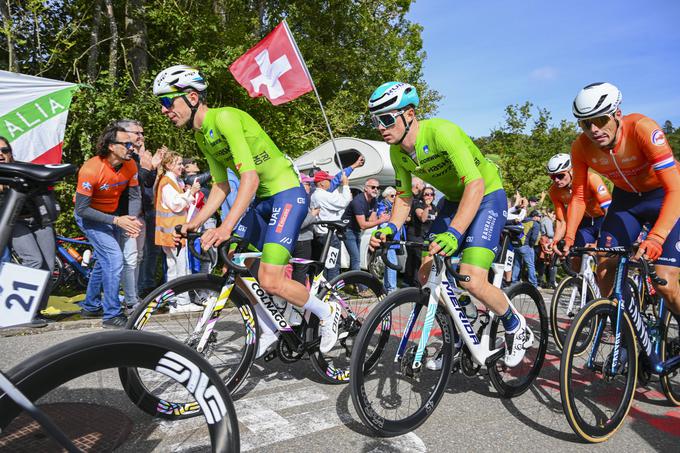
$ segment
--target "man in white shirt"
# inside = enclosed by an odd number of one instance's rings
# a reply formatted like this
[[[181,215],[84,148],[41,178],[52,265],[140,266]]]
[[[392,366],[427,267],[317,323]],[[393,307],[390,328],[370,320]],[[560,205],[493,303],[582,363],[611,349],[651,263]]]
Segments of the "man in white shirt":
[[[341,186],[335,190],[329,191],[333,177],[325,171],[319,171],[314,176],[314,182],[317,189],[312,193],[310,206],[313,208],[319,208],[318,220],[340,220],[343,214],[345,209],[352,199],[352,195],[349,186],[347,175],[343,171],[341,178]],[[316,224],[314,227],[315,236],[314,240],[317,246],[322,247],[326,239],[328,232],[327,228]],[[339,259],[334,269],[326,269],[326,277],[329,281],[339,275],[340,261]],[[330,246],[340,249],[340,243],[337,237],[334,237]]]

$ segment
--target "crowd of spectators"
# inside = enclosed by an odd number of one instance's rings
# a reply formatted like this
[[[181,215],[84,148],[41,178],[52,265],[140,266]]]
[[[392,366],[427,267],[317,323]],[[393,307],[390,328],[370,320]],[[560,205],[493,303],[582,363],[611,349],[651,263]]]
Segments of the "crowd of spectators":
[[[147,294],[165,280],[196,272],[210,272],[209,264],[193,261],[184,244],[179,248],[173,243],[172,232],[176,226],[187,222],[202,205],[210,190],[211,176],[209,172],[201,172],[197,161],[162,147],[153,154],[145,148],[143,126],[138,121],[125,119],[112,123],[102,132],[97,144],[97,154],[86,162],[79,171],[74,214],[76,222],[93,246],[96,263],[90,278],[81,314],[86,317],[101,317],[104,326],[119,326],[126,322],[125,309],[132,309]],[[310,210],[303,224],[294,252],[294,257],[320,260],[329,229],[314,222],[346,220],[347,227],[341,239],[333,235],[328,252],[334,257],[326,263],[325,277],[330,280],[340,274],[342,241],[349,256],[349,269],[358,270],[361,264],[362,236],[365,231],[384,225],[389,220],[397,193],[394,187],[382,187],[377,179],[370,177],[354,195],[348,180],[354,170],[364,165],[364,157],[359,157],[356,162],[334,175],[321,170],[301,176],[301,183],[310,196]],[[522,227],[522,235],[515,245],[515,259],[512,272],[506,274],[504,284],[511,284],[524,277],[534,286],[555,287],[555,268],[551,264],[553,252],[550,246],[555,232],[553,210],[542,207],[545,196],[524,198],[518,192],[508,205],[508,222]],[[31,202],[24,209],[12,237],[11,246],[25,265],[51,271],[54,265],[55,235],[51,220],[37,217],[35,203]],[[427,239],[429,229],[438,212],[437,192],[415,176],[411,183],[413,202],[407,222],[394,238],[420,242]],[[396,289],[400,278],[406,286],[416,286],[421,256],[394,246],[387,251],[387,259],[394,263],[403,262],[403,273],[385,267],[384,286],[388,293]],[[229,212],[239,187],[238,177],[230,170],[228,179],[231,191],[221,207],[222,218]],[[292,265],[291,275],[296,281],[309,284],[309,266],[303,263]],[[8,141],[0,137],[0,163],[12,161],[12,151]],[[53,195],[48,193],[40,202],[50,204],[50,213],[59,208]],[[193,310],[192,303],[180,300],[173,311]],[[204,224],[203,229],[215,228],[221,219],[211,218]],[[362,296],[367,289],[359,287],[355,290]],[[39,308],[46,308],[47,296]],[[2,260],[9,259],[5,249]],[[47,322],[39,318],[36,323]]]

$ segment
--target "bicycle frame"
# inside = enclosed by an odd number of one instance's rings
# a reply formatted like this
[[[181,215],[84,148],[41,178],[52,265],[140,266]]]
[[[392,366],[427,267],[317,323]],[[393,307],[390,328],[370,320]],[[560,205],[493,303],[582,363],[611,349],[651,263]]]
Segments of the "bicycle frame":
[[[255,278],[249,272],[245,275],[236,275],[236,281],[242,281],[241,287],[246,288],[248,299],[252,302],[260,305],[281,334],[281,337],[293,350],[306,343],[295,331],[285,318],[284,313],[276,304],[273,297],[264,291]],[[214,328],[215,324],[226,304],[236,283],[225,283],[220,291],[220,295],[216,298],[209,300],[202,313],[201,317],[190,336],[189,341],[199,339],[196,349],[199,353],[203,352]],[[246,344],[253,344],[256,340],[256,329],[254,317],[249,308],[243,307],[241,313],[247,327]],[[141,329],[153,311],[175,294],[168,292],[162,295],[148,305],[145,314],[134,328]],[[329,291],[329,298],[332,291],[340,289],[342,285],[331,288],[322,271],[314,278],[310,292],[312,294],[318,294],[321,288],[326,287]],[[262,255],[261,252],[236,253],[233,258],[234,262],[241,263],[247,259],[258,258]],[[358,319],[356,315],[342,297],[336,294],[336,299],[351,318]],[[297,258],[292,258],[289,263],[304,264],[319,263],[315,261]],[[304,317],[305,321],[309,322],[311,313],[305,310]]]
[[[634,328],[638,342],[649,362],[650,368],[653,372],[662,375],[669,373],[680,367],[680,356],[674,357],[662,362],[660,358],[660,341],[652,342],[645,322],[633,297],[625,299],[623,295],[623,287],[627,274],[629,257],[623,254],[618,262],[614,292],[615,299],[624,303],[617,303],[617,321],[613,357],[611,368],[612,374],[616,369],[619,362],[619,354],[621,341],[620,328],[623,316],[627,313]],[[595,341],[599,342],[607,318],[601,320],[596,333]],[[667,308],[662,297],[659,308],[659,319],[664,320]],[[593,365],[595,355],[597,351],[597,346],[595,346],[589,358],[589,366]]]
[[[467,316],[464,308],[460,306],[456,293],[457,287],[444,279],[445,269],[443,258],[436,255],[433,261],[428,281],[424,286],[424,290],[429,292],[427,311],[422,332],[414,358],[412,369],[416,371],[420,370],[424,353],[434,321],[437,308],[441,301],[449,316],[453,319],[456,331],[462,338],[471,353],[471,357],[476,364],[487,366],[504,354],[504,348],[499,348],[492,350],[488,347],[492,321],[495,315],[490,311],[489,320],[479,338]],[[410,335],[422,306],[417,304],[410,314],[395,357],[395,363],[403,358]],[[503,273],[504,263],[498,267],[498,272]]]
[[[600,289],[595,280],[595,275],[593,271],[593,267],[595,263],[593,256],[589,254],[584,254],[581,260],[581,264],[579,274],[582,277],[580,294],[579,309],[583,308],[589,300],[586,300],[588,287],[592,290],[595,297],[593,298],[598,299],[601,297]],[[576,293],[572,291],[567,309],[567,313],[573,313],[574,304],[575,306]]]
[[[75,244],[87,245],[92,247],[91,243],[87,241],[83,241],[75,239],[68,238],[60,236],[56,237],[57,252],[62,258],[66,260],[69,265],[76,271],[80,273],[83,277],[88,278],[91,271],[94,266],[90,265],[84,268],[74,257],[70,255],[66,249],[62,244],[63,242]]]

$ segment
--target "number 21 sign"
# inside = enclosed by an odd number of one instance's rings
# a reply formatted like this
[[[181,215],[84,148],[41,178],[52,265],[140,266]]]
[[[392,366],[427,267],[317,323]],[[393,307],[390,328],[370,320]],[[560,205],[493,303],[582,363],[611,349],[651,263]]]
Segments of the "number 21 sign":
[[[30,268],[10,263],[4,263],[0,268],[0,327],[8,327],[31,322],[46,288],[49,275],[48,271]]]

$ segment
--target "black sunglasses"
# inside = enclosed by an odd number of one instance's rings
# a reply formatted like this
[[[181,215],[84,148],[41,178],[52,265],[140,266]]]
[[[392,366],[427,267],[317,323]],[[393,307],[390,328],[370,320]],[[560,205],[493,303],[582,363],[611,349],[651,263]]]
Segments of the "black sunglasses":
[[[595,125],[599,130],[606,125],[612,117],[609,115],[605,115],[603,116],[595,117],[590,119],[586,119],[580,120],[578,122],[582,129],[590,129],[592,125]]]
[[[376,185],[366,185],[365,187],[369,189],[377,189],[380,187]]]
[[[9,147],[1,147],[0,150],[1,153],[6,154],[11,154],[12,152],[11,148]]]
[[[127,150],[131,150],[134,149],[134,143],[132,142],[127,142],[113,141],[110,143],[115,144],[119,144],[124,146]]]
[[[565,178],[566,177],[566,173],[558,173],[560,174],[556,174],[550,175],[550,178],[554,180],[561,180]]]

